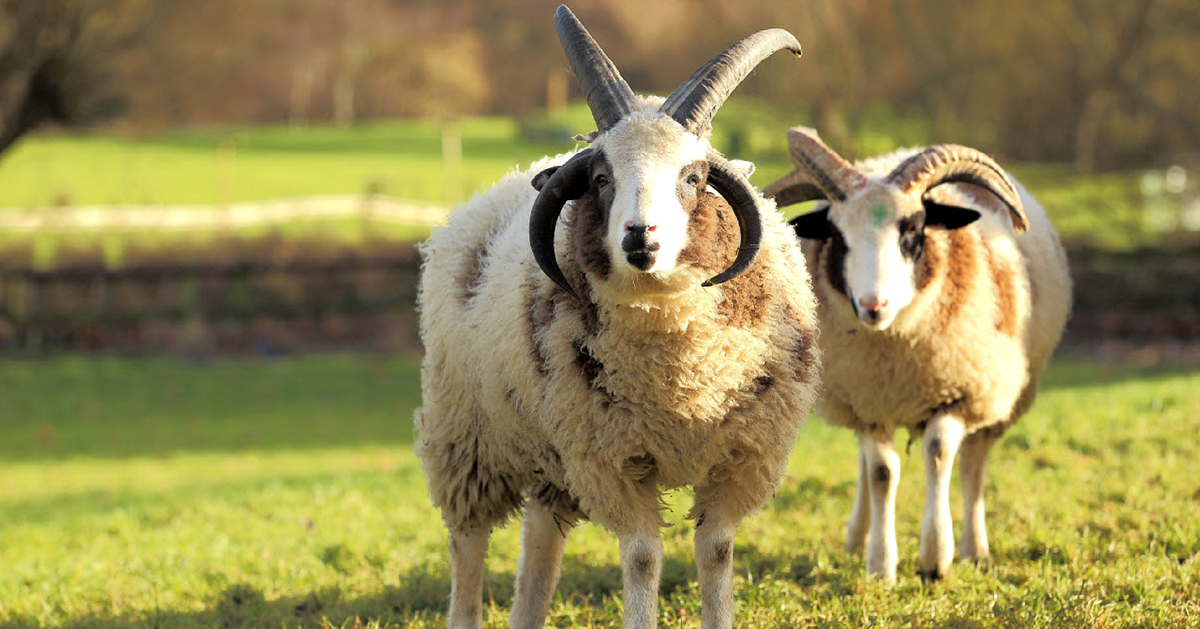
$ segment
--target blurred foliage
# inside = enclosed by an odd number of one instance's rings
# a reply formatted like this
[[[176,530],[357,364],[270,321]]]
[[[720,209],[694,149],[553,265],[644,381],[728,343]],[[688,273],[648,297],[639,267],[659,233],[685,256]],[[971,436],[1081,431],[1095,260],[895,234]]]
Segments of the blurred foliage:
[[[1161,165],[1200,147],[1200,14],[1195,0],[984,0],[967,4],[950,0],[804,0],[797,2],[579,0],[571,5],[638,92],[668,93],[702,62],[740,36],[771,25],[790,29],[807,51],[800,61],[776,54],[749,77],[738,93],[759,97],[779,112],[805,111],[786,122],[816,126],[830,143],[852,156],[876,151],[882,144],[951,141],[970,144],[1009,159],[1070,163],[1080,172]],[[54,7],[73,6],[80,36],[63,46],[70,64],[41,64],[42,75],[74,86],[70,93],[100,97],[114,90],[130,104],[119,124],[133,131],[182,125],[332,121],[341,125],[364,119],[424,116],[444,119],[481,114],[528,116],[562,101],[563,89],[578,98],[552,25],[552,4],[530,0],[355,0],[259,0],[250,4],[236,0],[3,0],[0,4],[0,55],[12,54],[14,40],[31,40]],[[0,63],[0,87],[27,75],[26,64]],[[877,135],[879,127],[897,121],[919,121]],[[91,76],[112,80],[74,81]]]
[[[788,120],[819,128],[828,141],[850,154],[874,152],[884,142],[960,141],[1014,159],[1071,163],[1081,172],[1157,165],[1200,149],[1200,41],[1200,6],[1192,0],[985,0],[968,4],[947,0],[806,0],[788,3],[768,2],[581,0],[571,5],[638,92],[668,93],[699,64],[739,36],[770,26],[786,27],[800,38],[807,52],[801,62],[779,55],[765,62],[739,89],[786,113],[800,107],[807,115]],[[0,0],[0,139],[9,140],[42,121],[84,125],[128,103],[119,124],[132,131],[187,125],[286,122],[296,127],[327,120],[343,126],[358,120],[418,116],[446,119],[477,114],[529,115],[561,101],[563,88],[578,96],[553,29],[551,5],[531,0],[355,0],[281,0],[184,2],[180,0]],[[920,121],[915,127],[888,130],[882,143],[875,129],[897,119]]]

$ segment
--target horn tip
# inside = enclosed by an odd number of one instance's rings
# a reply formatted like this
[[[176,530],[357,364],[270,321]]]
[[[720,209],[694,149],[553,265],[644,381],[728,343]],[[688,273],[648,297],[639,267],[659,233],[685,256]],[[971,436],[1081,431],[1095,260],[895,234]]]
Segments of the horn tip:
[[[792,140],[800,140],[813,139],[820,140],[819,132],[815,128],[799,126],[795,126],[788,129],[788,137]]]

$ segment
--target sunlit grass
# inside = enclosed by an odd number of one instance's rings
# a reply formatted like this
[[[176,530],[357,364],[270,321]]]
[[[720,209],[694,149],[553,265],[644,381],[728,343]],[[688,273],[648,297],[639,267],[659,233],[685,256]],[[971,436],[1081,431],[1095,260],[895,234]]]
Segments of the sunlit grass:
[[[321,356],[263,362],[242,360],[195,364],[168,359],[69,359],[0,363],[0,475],[0,627],[440,627],[449,586],[444,529],[425,492],[423,475],[411,450],[410,415],[419,398],[415,359]],[[988,568],[957,564],[949,581],[925,587],[914,576],[924,474],[917,453],[903,455],[898,521],[901,560],[899,585],[890,590],[864,580],[862,559],[840,549],[854,491],[854,436],[813,419],[800,434],[785,483],[774,500],[741,528],[735,553],[738,626],[1192,627],[1200,611],[1200,497],[1195,488],[1195,462],[1200,455],[1200,374],[1066,363],[1053,366],[1036,408],[997,447],[990,470],[988,511],[994,557]],[[620,627],[620,574],[615,537],[592,524],[572,533],[550,622],[553,626]],[[699,607],[685,492],[668,497],[660,626],[698,627]],[[486,626],[506,628],[520,529],[511,523],[494,534],[485,589]]]

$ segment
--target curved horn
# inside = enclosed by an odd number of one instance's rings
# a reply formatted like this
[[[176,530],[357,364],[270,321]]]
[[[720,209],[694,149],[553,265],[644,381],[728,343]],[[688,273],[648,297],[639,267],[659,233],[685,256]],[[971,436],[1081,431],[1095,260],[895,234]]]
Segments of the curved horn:
[[[599,132],[603,133],[636,109],[634,93],[622,77],[615,66],[566,5],[560,5],[555,13],[555,26],[561,43],[570,63],[572,72],[576,77],[583,91]]]
[[[531,210],[529,226],[529,241],[535,260],[543,272],[559,286],[574,297],[578,296],[570,286],[557,263],[554,246],[555,231],[558,218],[566,202],[583,196],[589,189],[588,172],[592,156],[592,148],[587,148],[575,155],[552,174],[543,184]]]
[[[1029,226],[1018,192],[1001,167],[991,158],[979,150],[956,144],[940,144],[929,148],[907,159],[893,170],[887,177],[887,183],[906,193],[917,191],[922,195],[927,190],[943,183],[962,182],[978,185],[990,191],[1008,208],[1014,229],[1018,234],[1026,231]]]
[[[797,173],[807,178],[807,182],[816,187],[831,201],[843,201],[868,184],[868,180],[848,162],[825,144],[814,129],[799,127],[794,127],[788,130],[788,148],[790,156],[797,167]]]
[[[709,182],[725,199],[730,205],[738,222],[740,233],[740,241],[736,258],[730,267],[702,284],[707,287],[725,282],[744,272],[754,261],[761,243],[762,227],[758,196],[745,178],[719,154],[711,150],[707,157],[709,168]]]
[[[675,89],[659,109],[678,122],[689,132],[699,136],[709,125],[716,112],[734,90],[759,63],[778,50],[787,48],[798,58],[801,54],[801,46],[794,36],[784,29],[775,28],[757,32],[738,41],[705,63]]]
[[[812,200],[827,199],[825,193],[798,170],[787,174],[768,186],[763,191],[763,196],[767,198],[773,198],[780,209],[792,205]]]

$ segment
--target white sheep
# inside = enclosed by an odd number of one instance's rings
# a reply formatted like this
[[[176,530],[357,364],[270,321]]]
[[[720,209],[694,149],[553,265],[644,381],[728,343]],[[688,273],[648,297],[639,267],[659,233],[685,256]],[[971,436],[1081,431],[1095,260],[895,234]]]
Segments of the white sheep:
[[[660,491],[689,485],[694,488],[695,541],[704,628],[732,626],[732,538],[741,520],[773,495],[793,442],[819,386],[815,304],[799,244],[780,215],[706,139],[712,115],[743,77],[768,55],[784,47],[799,55],[799,45],[789,33],[775,28],[747,37],[713,58],[665,100],[636,97],[569,9],[558,7],[556,28],[599,128],[588,149],[535,163],[531,170],[510,174],[492,189],[462,205],[423,246],[424,265],[419,292],[421,334],[427,350],[422,369],[423,408],[416,412],[417,450],[450,536],[452,580],[448,627],[480,627],[483,563],[491,529],[526,504],[523,546],[510,621],[513,627],[542,627],[556,582],[567,530],[586,517],[618,534],[627,627],[654,627],[662,553]]]
[[[855,505],[848,527],[847,548],[855,552],[867,543],[867,573],[894,582],[897,559],[894,512],[900,465],[892,434],[899,426],[922,436],[927,488],[920,544],[919,575],[928,580],[946,576],[954,551],[948,493],[952,462],[960,446],[965,519],[959,550],[964,558],[983,560],[989,555],[984,518],[983,485],[985,460],[995,440],[1032,405],[1041,372],[1060,337],[1070,309],[1071,289],[1064,250],[1042,207],[982,152],[955,144],[905,150],[851,165],[821,142],[813,130],[794,128],[789,133],[789,151],[798,168],[763,191],[781,206],[824,198],[818,209],[791,221],[802,240],[818,301],[825,388],[817,410],[829,422],[854,429],[860,442],[859,480]]]

